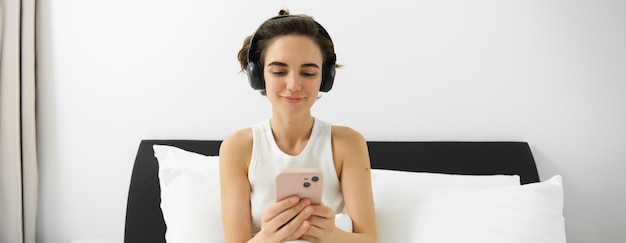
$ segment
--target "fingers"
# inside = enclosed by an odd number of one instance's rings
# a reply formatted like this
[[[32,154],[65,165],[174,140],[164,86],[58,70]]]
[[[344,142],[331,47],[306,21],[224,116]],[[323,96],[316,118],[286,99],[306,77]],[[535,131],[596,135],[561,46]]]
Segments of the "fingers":
[[[319,242],[319,238],[318,237],[319,235],[323,235],[324,233],[322,230],[314,226],[311,226],[299,239],[311,242]]]
[[[263,235],[269,236],[275,240],[284,241],[288,241],[300,239],[308,239],[312,242],[330,237],[335,232],[335,225],[334,221],[335,213],[331,208],[323,205],[311,205],[310,199],[300,199],[294,196],[277,202],[269,207],[264,213],[262,217],[262,229]]]
[[[276,233],[279,238],[285,241],[295,240],[300,238],[306,231],[310,229],[311,225],[307,220],[313,212],[313,208],[305,203],[301,203],[301,205],[305,205],[303,209],[294,217],[290,219],[290,221],[280,227]],[[292,207],[297,209],[297,206]]]
[[[331,236],[335,230],[335,212],[331,209],[323,205],[312,205],[311,207],[314,209],[313,214],[306,220],[310,222],[311,226],[301,237],[301,239],[310,241],[311,242],[316,242],[321,239]]]
[[[301,200],[297,197],[291,197],[280,201],[270,206],[262,215],[262,231],[264,231],[270,235],[274,235],[276,239],[287,240],[293,240],[297,239],[310,228],[310,223],[305,221],[314,211],[310,204],[311,204],[310,200],[306,199]]]
[[[297,204],[300,200],[297,196],[292,196],[294,197],[289,197],[282,200],[272,205],[263,213],[262,218],[262,222],[268,222],[278,215],[282,212],[292,207]]]
[[[290,241],[300,239],[300,237],[312,227],[310,222],[306,219],[309,217],[313,210],[311,207],[306,207],[297,217],[297,218],[291,221],[279,231],[292,232],[288,237],[284,238],[285,241]],[[293,227],[297,227],[294,230]]]
[[[329,218],[334,220],[335,214],[334,210],[333,210],[329,207],[322,205],[312,205],[314,211],[312,215],[317,216],[324,218]]]
[[[311,242],[333,242],[328,239],[333,238],[333,234],[336,232],[334,222],[332,222],[326,218],[321,218],[316,216],[312,216],[307,220],[312,223],[308,230],[299,238]]]

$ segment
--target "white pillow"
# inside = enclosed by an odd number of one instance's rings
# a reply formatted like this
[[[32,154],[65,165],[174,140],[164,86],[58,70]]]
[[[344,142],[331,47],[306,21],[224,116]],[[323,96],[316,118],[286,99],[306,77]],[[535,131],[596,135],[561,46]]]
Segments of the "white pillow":
[[[403,223],[410,225],[411,229],[405,242],[435,243],[454,242],[499,243],[505,242],[510,243],[566,243],[563,213],[563,192],[561,176],[557,175],[543,182],[529,184],[518,186],[459,191],[426,198],[415,205],[413,209],[407,212],[412,220]]]
[[[161,191],[161,207],[167,228],[165,236],[166,242],[173,243],[218,242],[224,242],[223,231],[221,220],[221,208],[219,172],[219,156],[208,156],[184,150],[173,146],[163,145],[153,145],[154,154],[159,164],[159,176]],[[350,216],[340,213],[335,216],[335,222],[338,228],[351,232],[352,228]],[[309,242],[307,241],[292,241],[295,242]]]
[[[219,158],[215,156],[207,156],[183,150],[177,147],[162,145],[154,145],[155,156],[159,163],[159,175],[161,190],[161,207],[167,227],[167,231],[165,236],[168,243],[189,242],[223,242],[223,230],[221,222],[221,213],[219,175]],[[425,235],[409,235],[422,220],[421,215],[414,215],[418,211],[417,203],[430,200],[429,198],[444,194],[452,191],[513,185],[519,185],[519,176],[507,176],[503,175],[487,176],[452,175],[429,173],[405,172],[373,169],[372,178],[379,238],[380,242],[401,242],[406,239],[424,237]]]
[[[407,234],[412,230],[412,226],[406,223],[412,221],[414,216],[409,213],[414,209],[416,204],[426,199],[435,195],[452,191],[507,186],[520,186],[520,180],[518,175],[456,175],[437,173],[394,171],[396,170],[371,169],[372,185],[375,207],[378,238],[380,242],[403,242]]]
[[[215,156],[208,156],[183,150],[177,147],[162,145],[154,145],[153,148],[159,164],[159,176],[161,191],[161,207],[167,228],[165,238],[167,243],[224,242],[221,218],[221,208],[219,174],[219,158]]]

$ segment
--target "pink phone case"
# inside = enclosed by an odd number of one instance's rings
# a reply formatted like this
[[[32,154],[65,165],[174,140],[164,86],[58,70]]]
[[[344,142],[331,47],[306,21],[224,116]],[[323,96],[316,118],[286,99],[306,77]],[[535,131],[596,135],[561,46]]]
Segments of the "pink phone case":
[[[323,175],[319,169],[309,168],[295,168],[291,169],[287,169],[280,171],[276,174],[276,180],[275,189],[277,202],[290,196],[296,195],[302,198],[308,198],[312,203],[317,205],[321,204],[322,193],[323,189]]]

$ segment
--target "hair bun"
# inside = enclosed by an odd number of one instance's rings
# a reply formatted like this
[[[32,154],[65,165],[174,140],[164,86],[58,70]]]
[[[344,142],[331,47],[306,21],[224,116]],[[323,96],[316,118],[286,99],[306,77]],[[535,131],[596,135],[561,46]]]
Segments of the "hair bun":
[[[287,9],[282,9],[280,10],[278,15],[282,16],[283,15],[290,15],[289,12],[289,10]]]

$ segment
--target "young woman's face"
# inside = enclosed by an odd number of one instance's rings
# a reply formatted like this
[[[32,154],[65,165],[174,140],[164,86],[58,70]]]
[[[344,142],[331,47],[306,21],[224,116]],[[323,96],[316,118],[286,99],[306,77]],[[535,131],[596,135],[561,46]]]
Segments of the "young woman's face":
[[[270,42],[265,51],[264,68],[264,76],[267,96],[270,100],[274,109],[280,109],[289,112],[308,112],[318,97],[319,89],[321,84],[323,59],[321,51],[318,45],[309,37],[297,35],[288,35],[275,38]]]

